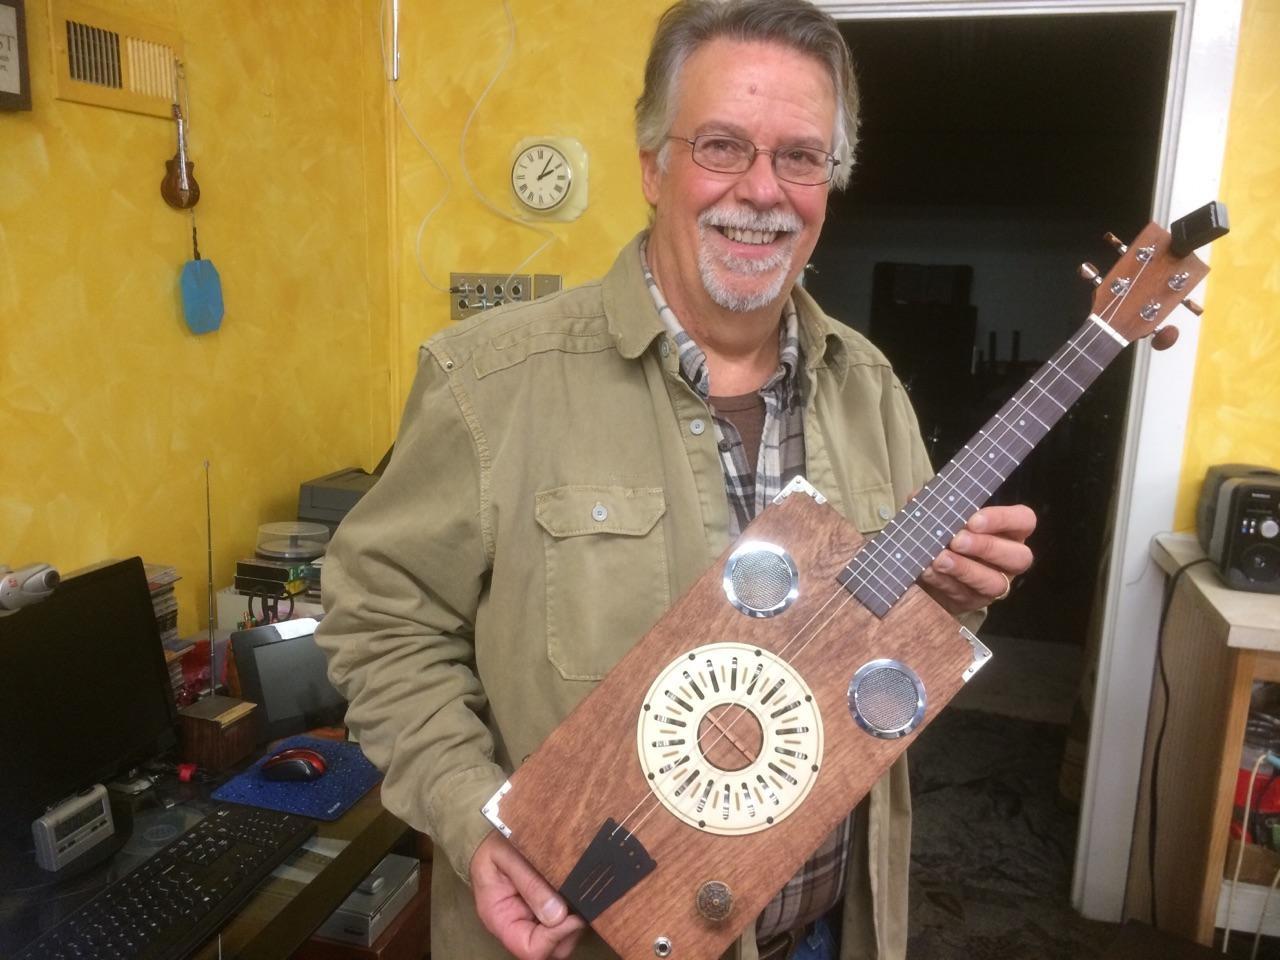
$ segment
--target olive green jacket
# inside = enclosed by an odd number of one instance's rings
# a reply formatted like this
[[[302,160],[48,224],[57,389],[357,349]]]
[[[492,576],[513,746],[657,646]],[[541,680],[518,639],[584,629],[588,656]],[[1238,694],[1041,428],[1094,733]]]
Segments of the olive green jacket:
[[[435,839],[437,855],[432,886],[432,953],[435,960],[485,960],[506,955],[477,921],[465,881],[472,853],[490,829],[480,807],[636,640],[727,546],[728,508],[717,441],[704,403],[680,377],[674,344],[662,325],[641,273],[637,237],[603,279],[529,304],[497,310],[445,331],[427,342],[387,472],[342,523],[326,557],[323,582],[326,614],[316,638],[330,657],[330,676],[351,703],[346,720],[371,760],[387,773],[381,793],[386,808]],[[866,534],[878,529],[931,473],[908,400],[882,354],[856,332],[825,317],[806,293],[796,290],[805,373],[807,479]],[[880,780],[860,810],[846,897],[843,959],[904,957],[911,811],[905,762]],[[590,934],[574,956],[592,958],[613,955]],[[756,950],[748,935],[737,952],[749,960]],[[597,502],[608,508],[603,523],[591,517]],[[618,744],[620,761],[632,745]]]

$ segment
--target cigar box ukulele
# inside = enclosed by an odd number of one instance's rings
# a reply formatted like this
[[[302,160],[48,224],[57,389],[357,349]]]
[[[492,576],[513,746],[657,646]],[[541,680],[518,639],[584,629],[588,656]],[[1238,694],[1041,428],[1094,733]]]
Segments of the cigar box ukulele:
[[[984,646],[914,584],[919,575],[1115,356],[1130,342],[1154,333],[1156,347],[1169,346],[1178,332],[1163,321],[1209,271],[1191,251],[1226,232],[1226,208],[1213,203],[1164,230],[1151,223],[1129,247],[1110,237],[1122,256],[1106,278],[1086,263],[1081,273],[1095,284],[1092,313],[1069,341],[882,530],[867,541],[803,480],[795,480],[619,663],[487,804],[483,812],[624,960],[664,957],[712,960],[720,955],[990,655]]]

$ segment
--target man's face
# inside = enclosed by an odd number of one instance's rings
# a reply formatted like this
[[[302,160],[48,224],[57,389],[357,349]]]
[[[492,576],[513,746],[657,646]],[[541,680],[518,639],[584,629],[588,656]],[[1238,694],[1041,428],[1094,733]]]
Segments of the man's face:
[[[748,171],[734,175],[707,170],[694,163],[687,143],[668,141],[667,170],[661,170],[656,153],[641,153],[644,193],[655,209],[649,256],[672,303],[703,310],[713,303],[732,311],[752,311],[774,303],[789,290],[814,249],[824,220],[829,184],[803,186],[781,181],[773,172],[770,155],[758,155]],[[686,139],[705,134],[722,134],[745,139],[766,150],[802,144],[830,151],[836,112],[834,88],[822,62],[781,45],[719,39],[704,45],[685,62],[678,84],[676,110],[670,134]]]

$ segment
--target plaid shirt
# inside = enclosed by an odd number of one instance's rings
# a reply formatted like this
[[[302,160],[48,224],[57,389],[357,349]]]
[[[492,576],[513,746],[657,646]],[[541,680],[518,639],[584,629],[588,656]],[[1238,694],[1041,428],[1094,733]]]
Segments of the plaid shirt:
[[[766,406],[757,464],[749,464],[737,429],[710,406],[710,377],[704,352],[688,335],[665,300],[646,262],[647,240],[640,247],[642,271],[663,323],[676,342],[681,375],[709,407],[716,430],[730,511],[730,537],[735,540],[751,520],[796,476],[803,473],[805,464],[800,349],[796,308],[789,297],[785,303],[780,328],[779,368],[758,391]],[[841,899],[847,863],[850,821],[847,817],[771,900],[757,919],[756,935],[759,940],[805,925],[831,909]]]

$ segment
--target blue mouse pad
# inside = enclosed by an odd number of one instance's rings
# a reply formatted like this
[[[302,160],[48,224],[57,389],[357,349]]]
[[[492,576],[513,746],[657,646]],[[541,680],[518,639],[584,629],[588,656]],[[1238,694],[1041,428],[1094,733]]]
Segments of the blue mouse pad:
[[[336,820],[381,779],[381,774],[364,755],[356,743],[315,738],[303,735],[287,738],[274,745],[270,752],[251,767],[214,791],[212,799],[297,814],[325,821]],[[262,775],[260,768],[269,756],[290,747],[306,747],[319,753],[326,760],[326,772],[313,781],[270,781]]]

